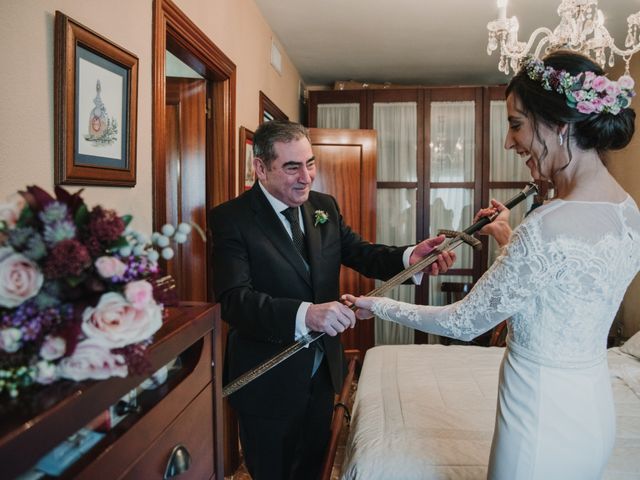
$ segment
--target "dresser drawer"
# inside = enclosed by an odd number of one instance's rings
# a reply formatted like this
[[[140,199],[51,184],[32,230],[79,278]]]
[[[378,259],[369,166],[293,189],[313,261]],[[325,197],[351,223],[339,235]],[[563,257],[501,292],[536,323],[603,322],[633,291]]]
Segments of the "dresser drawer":
[[[208,385],[149,447],[140,459],[135,462],[122,478],[130,480],[149,479],[162,479],[172,451],[176,446],[181,445],[188,451],[190,458],[190,467],[184,474],[177,476],[180,480],[191,479],[201,480],[211,478],[214,472],[213,445],[213,409],[212,386]]]

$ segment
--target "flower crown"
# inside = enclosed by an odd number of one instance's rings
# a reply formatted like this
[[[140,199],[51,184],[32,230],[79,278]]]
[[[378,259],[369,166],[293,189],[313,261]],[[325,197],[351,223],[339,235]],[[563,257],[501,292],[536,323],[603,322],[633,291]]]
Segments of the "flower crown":
[[[557,70],[549,66],[545,66],[541,60],[528,56],[524,61],[522,66],[526,71],[530,79],[540,82],[543,88],[548,91],[554,91],[565,96],[567,105],[584,114],[599,113],[609,113],[616,116],[621,110],[630,107],[631,99],[636,94],[633,90],[634,80],[628,75],[623,75],[616,82],[603,75],[598,75],[591,71],[584,72],[574,75],[564,70]]]

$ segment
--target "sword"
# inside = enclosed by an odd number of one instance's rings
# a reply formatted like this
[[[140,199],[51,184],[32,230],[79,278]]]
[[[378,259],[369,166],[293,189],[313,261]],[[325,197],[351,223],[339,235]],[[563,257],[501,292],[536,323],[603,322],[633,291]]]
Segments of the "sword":
[[[366,296],[381,296],[396,286],[401,284],[436,261],[440,253],[453,250],[463,243],[467,243],[476,249],[480,246],[480,242],[471,236],[498,217],[497,211],[493,215],[481,218],[471,226],[460,232],[440,231],[448,237],[430,253],[419,261],[389,279],[378,287],[366,294]],[[222,391],[222,396],[227,397],[303,349],[324,336],[325,332],[312,331],[305,335],[285,349],[261,364],[246,372],[227,384]],[[526,185],[524,189],[505,203],[506,208],[511,209],[534,193],[538,193],[538,187],[533,181]]]

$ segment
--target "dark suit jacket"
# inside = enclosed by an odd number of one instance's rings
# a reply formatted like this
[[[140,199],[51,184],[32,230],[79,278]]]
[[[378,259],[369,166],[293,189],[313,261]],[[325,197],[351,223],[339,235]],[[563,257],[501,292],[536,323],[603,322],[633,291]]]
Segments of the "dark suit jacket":
[[[276,354],[294,341],[296,313],[302,301],[321,303],[337,300],[339,296],[339,272],[341,263],[367,276],[383,279],[391,277],[403,268],[402,257],[405,247],[390,247],[368,243],[344,224],[334,197],[312,191],[302,210],[310,267],[308,271],[280,220],[256,183],[253,188],[240,196],[213,209],[208,216],[213,236],[214,287],[216,298],[222,307],[222,317],[230,326],[225,359],[225,384]],[[230,399],[234,408],[249,414],[279,416],[298,401],[304,401],[311,375],[314,355],[313,347],[296,354],[233,394]],[[329,366],[334,389],[339,392],[344,376],[343,353],[339,338],[325,335],[321,339]],[[314,226],[314,213],[317,209],[328,213],[327,223]]]

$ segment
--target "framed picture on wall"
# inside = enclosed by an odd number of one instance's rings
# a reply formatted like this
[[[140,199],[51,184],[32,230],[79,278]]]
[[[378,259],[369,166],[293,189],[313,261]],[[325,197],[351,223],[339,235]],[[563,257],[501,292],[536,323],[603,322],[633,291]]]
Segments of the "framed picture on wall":
[[[253,166],[253,131],[250,130],[244,127],[240,127],[239,140],[239,157],[241,164],[241,172],[245,172],[239,176],[241,183],[240,188],[240,192],[250,189],[253,185],[255,181],[255,174]]]
[[[122,186],[133,187],[136,182],[136,147],[138,58],[107,39],[90,30],[57,10],[55,17],[54,111],[55,184]]]
[[[289,120],[288,116],[281,110],[261,91],[259,93],[259,124],[275,119],[280,120]]]

